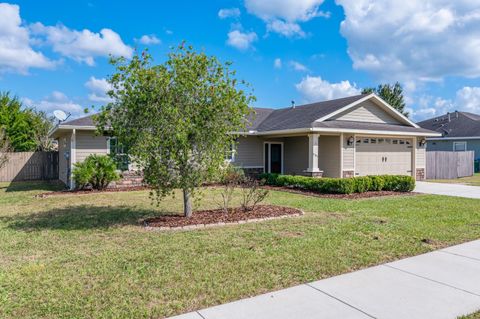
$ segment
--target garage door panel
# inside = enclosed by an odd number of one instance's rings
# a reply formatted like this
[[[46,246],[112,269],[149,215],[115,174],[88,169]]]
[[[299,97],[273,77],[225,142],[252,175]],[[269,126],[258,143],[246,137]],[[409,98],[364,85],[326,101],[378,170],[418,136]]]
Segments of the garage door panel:
[[[356,140],[356,176],[377,175],[385,174],[396,175],[411,175],[412,169],[412,139],[398,139],[384,138],[358,137]]]

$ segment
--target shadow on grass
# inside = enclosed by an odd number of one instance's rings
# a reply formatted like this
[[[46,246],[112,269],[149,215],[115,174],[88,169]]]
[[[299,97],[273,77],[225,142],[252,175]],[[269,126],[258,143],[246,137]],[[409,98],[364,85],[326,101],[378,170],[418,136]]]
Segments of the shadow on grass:
[[[49,191],[57,191],[65,189],[65,185],[61,182],[57,180],[50,181],[31,181],[13,182],[6,184],[0,186],[0,190],[5,190],[5,192],[17,192],[34,191],[41,190],[46,192]]]
[[[1,220],[7,224],[9,228],[17,230],[31,231],[48,229],[53,230],[76,230],[99,229],[106,229],[112,227],[131,225],[142,225],[143,219],[165,215],[172,215],[176,213],[163,212],[145,209],[141,209],[125,206],[101,206],[81,205],[47,211],[23,216],[16,215],[7,217],[0,217]]]

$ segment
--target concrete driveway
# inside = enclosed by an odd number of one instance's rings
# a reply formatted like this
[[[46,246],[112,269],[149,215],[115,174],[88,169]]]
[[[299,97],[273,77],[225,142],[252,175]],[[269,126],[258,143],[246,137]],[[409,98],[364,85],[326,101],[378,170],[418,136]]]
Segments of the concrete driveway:
[[[440,183],[424,182],[416,182],[416,187],[414,192],[429,194],[441,195],[461,197],[468,198],[480,199],[480,186],[472,186],[457,184]]]
[[[317,318],[385,318],[411,319],[438,318],[452,319],[480,310],[480,240],[358,271],[246,299],[177,316],[176,319],[281,319],[300,318],[304,319]]]

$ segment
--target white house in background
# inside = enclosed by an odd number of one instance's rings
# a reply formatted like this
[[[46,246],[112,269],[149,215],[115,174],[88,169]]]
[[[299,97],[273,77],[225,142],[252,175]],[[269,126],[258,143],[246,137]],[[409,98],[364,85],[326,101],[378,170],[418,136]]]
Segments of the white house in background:
[[[335,177],[344,178],[358,176],[390,174],[409,175],[419,180],[425,179],[425,159],[426,137],[439,137],[441,134],[418,126],[374,94],[368,94],[279,109],[254,108],[256,115],[245,132],[232,132],[238,135],[238,142],[230,157],[232,164],[242,168],[248,173],[255,174],[265,172],[323,177]],[[83,118],[61,123],[52,131],[51,136],[59,141],[60,163],[60,179],[67,185],[72,187],[71,172],[74,163],[82,161],[90,154],[118,154],[123,152],[108,137],[95,135],[95,127],[91,115]]]

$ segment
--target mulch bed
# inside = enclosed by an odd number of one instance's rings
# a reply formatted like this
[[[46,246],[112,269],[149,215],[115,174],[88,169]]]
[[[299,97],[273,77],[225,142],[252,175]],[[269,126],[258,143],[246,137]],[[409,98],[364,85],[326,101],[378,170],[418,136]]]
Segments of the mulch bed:
[[[140,191],[144,190],[148,190],[151,188],[144,186],[138,186],[134,187],[111,188],[106,189],[102,190],[89,189],[87,190],[65,190],[49,192],[39,194],[35,195],[35,197],[42,198],[51,197],[49,196],[66,195],[74,195],[91,194],[106,193],[119,192]]]
[[[232,209],[227,213],[220,209],[209,210],[205,210],[194,212],[190,218],[186,218],[182,216],[174,215],[151,218],[144,221],[144,225],[147,227],[172,228],[179,228],[193,226],[199,226],[203,227],[216,224],[218,225],[265,220],[277,218],[290,217],[302,215],[304,213],[298,209],[280,206],[268,205],[258,205],[254,210],[245,212],[240,208],[236,208]]]
[[[297,194],[301,194],[311,196],[323,198],[342,199],[359,199],[380,197],[393,196],[404,196],[415,195],[418,193],[410,192],[404,192],[382,191],[375,191],[362,193],[344,194],[327,194],[311,191],[291,188],[287,187],[269,186],[263,186],[263,188],[271,190],[279,191],[283,191]]]

